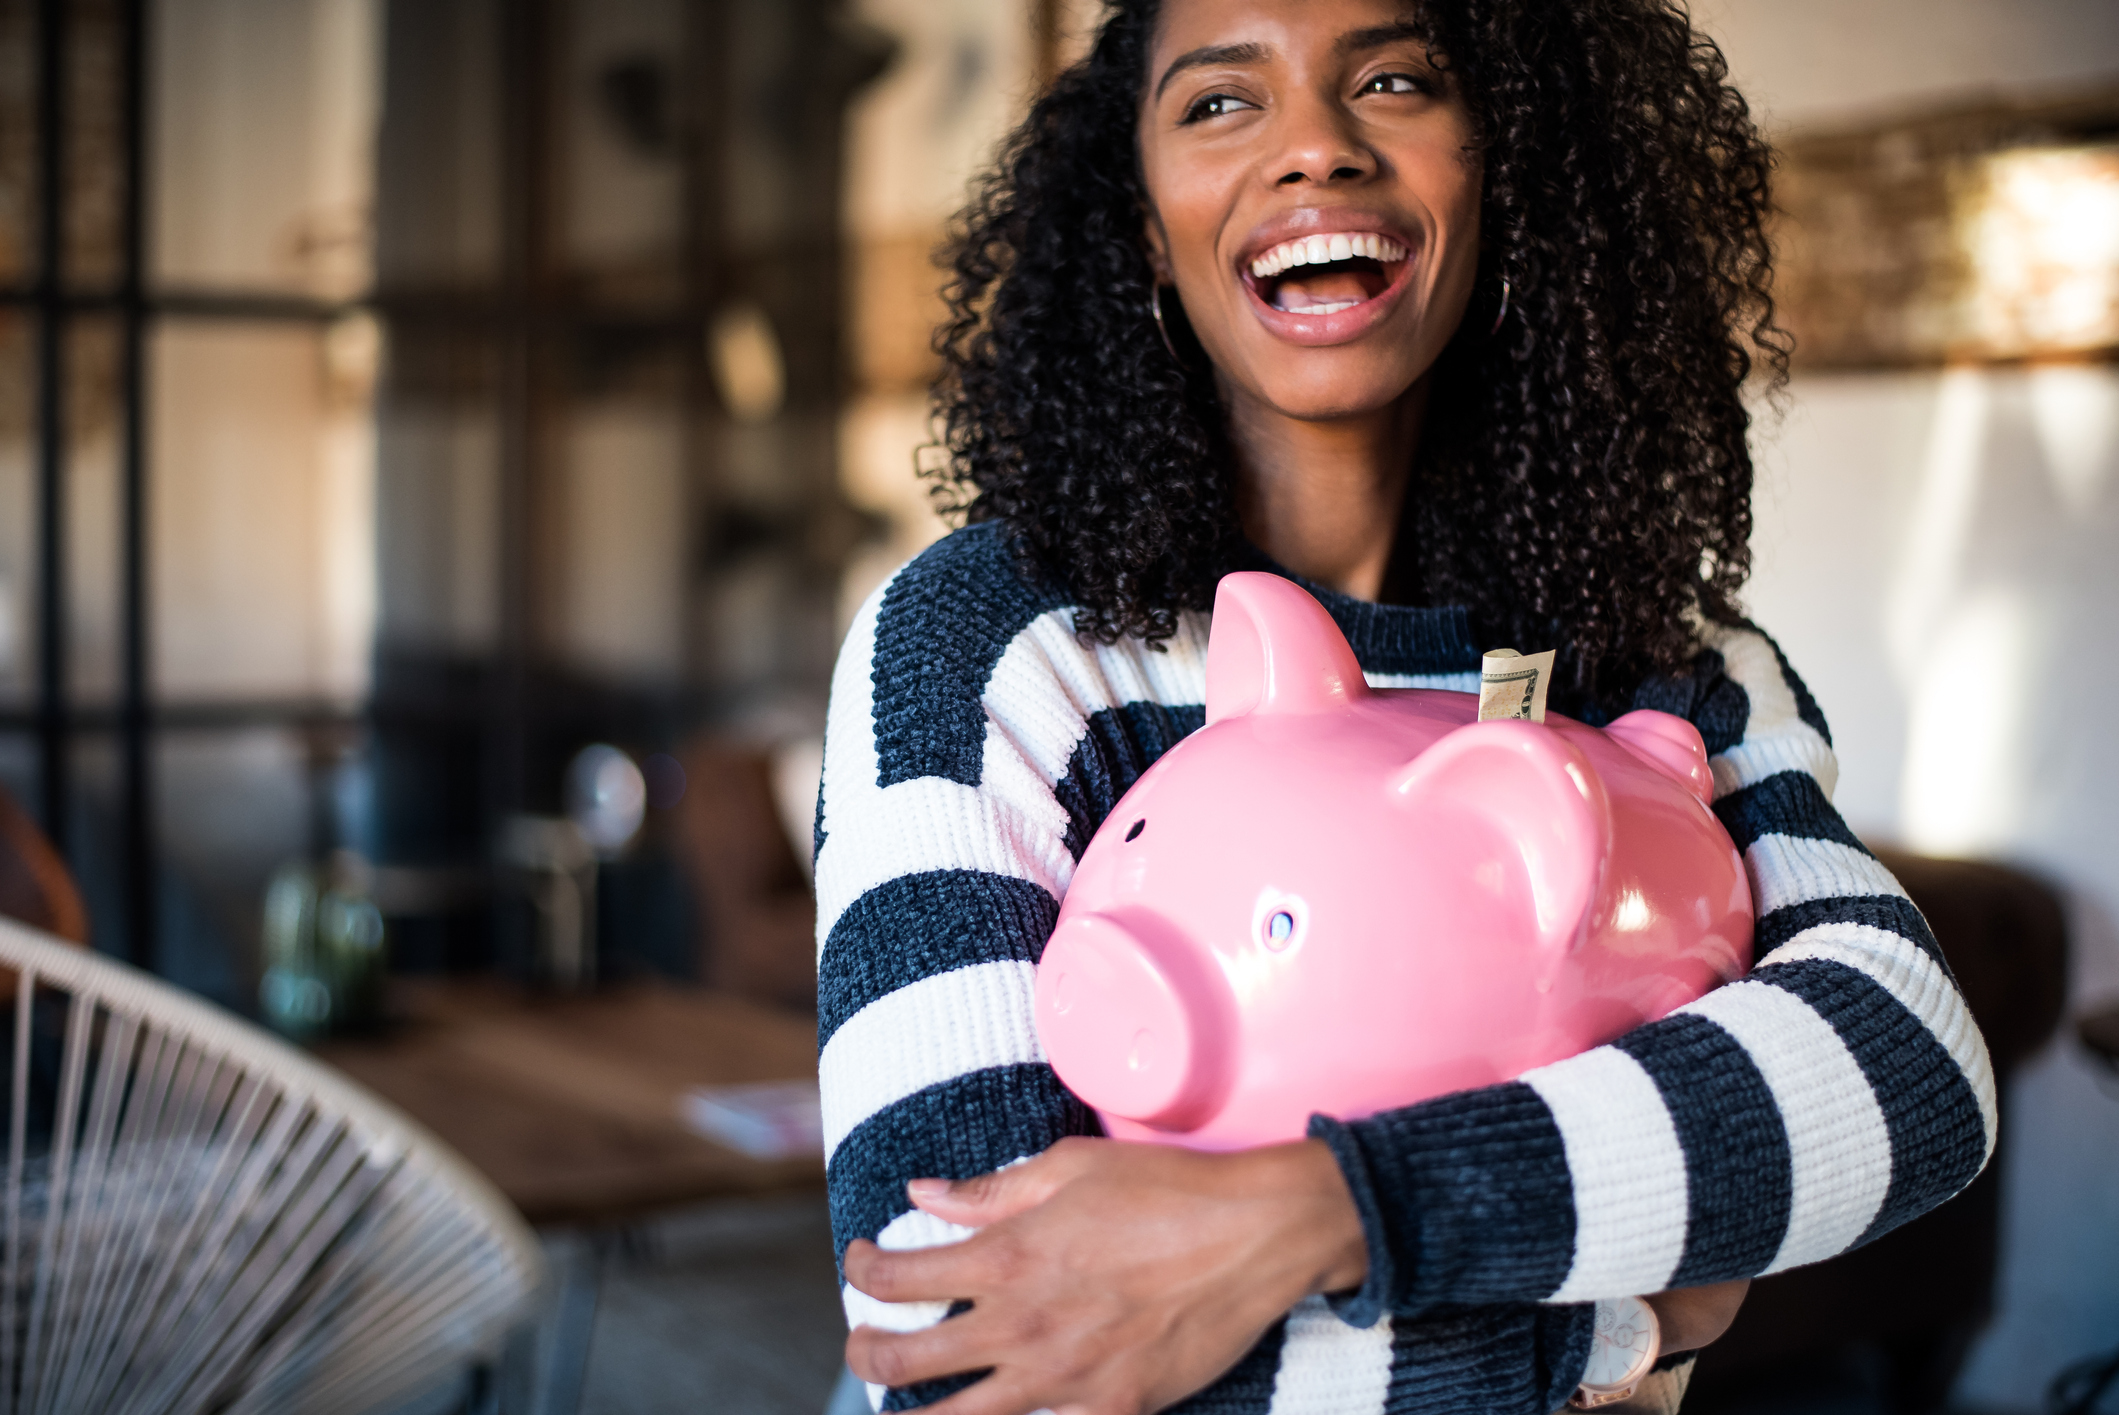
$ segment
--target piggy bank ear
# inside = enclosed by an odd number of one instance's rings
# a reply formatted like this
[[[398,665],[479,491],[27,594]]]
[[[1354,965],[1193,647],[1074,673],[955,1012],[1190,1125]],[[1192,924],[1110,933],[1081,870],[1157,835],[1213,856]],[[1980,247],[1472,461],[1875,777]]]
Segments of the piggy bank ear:
[[[1577,942],[1601,890],[1612,837],[1611,807],[1602,781],[1582,752],[1546,726],[1520,720],[1471,723],[1450,733],[1398,771],[1390,785],[1403,807],[1442,822],[1461,821],[1467,829],[1435,832],[1443,850],[1464,851],[1464,859],[1449,862],[1466,870],[1468,886],[1495,889],[1531,918],[1542,985]]]
[[[1206,669],[1206,722],[1249,713],[1280,714],[1316,713],[1339,708],[1368,691],[1361,670],[1337,624],[1312,595],[1282,576],[1260,572],[1238,572],[1223,577],[1217,591]]]
[[[1697,728],[1685,719],[1656,710],[1644,709],[1627,713],[1610,723],[1605,732],[1639,757],[1674,777],[1704,804],[1711,806],[1713,797],[1713,776],[1704,742]]]

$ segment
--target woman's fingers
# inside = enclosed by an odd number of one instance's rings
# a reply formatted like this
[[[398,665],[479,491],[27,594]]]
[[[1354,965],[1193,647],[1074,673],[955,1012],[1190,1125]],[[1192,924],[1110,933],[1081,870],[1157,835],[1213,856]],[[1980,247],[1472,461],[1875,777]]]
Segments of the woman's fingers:
[[[846,1344],[846,1360],[850,1369],[864,1380],[894,1388],[992,1367],[1006,1354],[974,1310],[925,1328],[908,1332],[893,1332],[866,1326],[854,1329]]]
[[[846,1281],[865,1295],[883,1302],[950,1301],[978,1296],[988,1286],[986,1246],[974,1240],[923,1249],[886,1250],[865,1239],[850,1243],[843,1261]]]
[[[1093,1161],[1094,1148],[1111,1142],[1070,1136],[1031,1160],[964,1180],[916,1179],[908,1184],[908,1195],[917,1208],[945,1221],[972,1228],[981,1228],[1024,1212],[1047,1200]]]

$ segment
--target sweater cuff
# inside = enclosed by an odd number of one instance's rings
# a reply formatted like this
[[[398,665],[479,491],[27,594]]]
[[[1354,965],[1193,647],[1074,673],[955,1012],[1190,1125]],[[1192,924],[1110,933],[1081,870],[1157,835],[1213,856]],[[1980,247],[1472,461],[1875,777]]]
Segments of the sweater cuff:
[[[1331,1151],[1350,1192],[1361,1223],[1367,1254],[1367,1272],[1362,1286],[1352,1291],[1325,1295],[1331,1312],[1348,1324],[1363,1329],[1374,1326],[1387,1313],[1394,1310],[1397,1287],[1394,1257],[1376,1197],[1373,1178],[1359,1143],[1345,1124],[1324,1114],[1313,1114],[1308,1121],[1307,1136],[1322,1140]]]

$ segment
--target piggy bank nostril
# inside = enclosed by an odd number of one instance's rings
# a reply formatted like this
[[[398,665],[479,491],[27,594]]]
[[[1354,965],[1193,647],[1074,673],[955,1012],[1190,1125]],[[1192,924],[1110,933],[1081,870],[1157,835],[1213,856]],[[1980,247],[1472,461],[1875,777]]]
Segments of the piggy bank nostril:
[[[1266,928],[1266,940],[1268,945],[1276,948],[1285,946],[1293,936],[1295,921],[1291,913],[1283,910],[1270,915]]]
[[[1145,819],[1143,818],[1135,821],[1124,837],[1124,841],[1130,843],[1142,834],[1145,826]]]

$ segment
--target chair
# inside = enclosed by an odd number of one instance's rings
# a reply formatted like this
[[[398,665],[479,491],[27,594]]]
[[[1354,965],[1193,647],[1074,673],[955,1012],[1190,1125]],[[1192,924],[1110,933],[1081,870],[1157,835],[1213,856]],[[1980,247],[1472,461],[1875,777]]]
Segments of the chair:
[[[697,899],[701,936],[700,980],[722,991],[797,1011],[814,1011],[816,994],[815,907],[809,881],[790,845],[773,798],[771,754],[735,743],[705,740],[694,743],[682,758],[688,785],[678,811],[678,846]]]
[[[528,1229],[485,1182],[421,1128],[353,1083],[258,1028],[151,977],[12,922],[0,921],[0,965],[17,979],[7,1044],[7,1163],[0,1203],[0,1412],[299,1412],[350,1415],[403,1402],[491,1352],[541,1280],[542,1260]]]
[[[81,897],[61,857],[34,823],[21,810],[5,791],[0,789],[0,914],[80,945],[88,942],[88,921]]]

